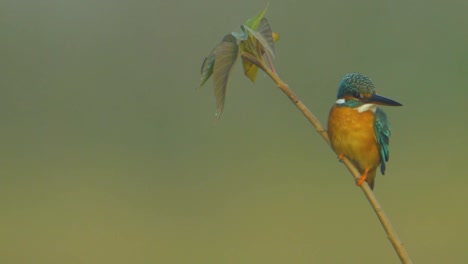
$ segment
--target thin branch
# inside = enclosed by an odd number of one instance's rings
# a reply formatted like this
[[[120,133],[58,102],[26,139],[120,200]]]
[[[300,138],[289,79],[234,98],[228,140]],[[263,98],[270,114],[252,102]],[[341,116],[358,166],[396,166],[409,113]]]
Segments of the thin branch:
[[[389,219],[386,215],[384,211],[373,192],[365,181],[361,186],[361,188],[374,210],[386,233],[388,238],[393,246],[402,263],[405,264],[411,264],[412,262],[404,246],[398,237],[397,233],[393,228]],[[285,82],[281,80],[274,69],[273,65],[270,60],[269,67],[267,67],[264,62],[257,62],[264,67],[261,67],[272,79],[283,92],[296,106],[300,110],[326,142],[331,146],[329,138],[326,131],[318,120],[296,95]],[[360,178],[360,174],[352,162],[344,156],[343,162],[344,164],[356,180]],[[244,58],[244,53],[242,55]]]

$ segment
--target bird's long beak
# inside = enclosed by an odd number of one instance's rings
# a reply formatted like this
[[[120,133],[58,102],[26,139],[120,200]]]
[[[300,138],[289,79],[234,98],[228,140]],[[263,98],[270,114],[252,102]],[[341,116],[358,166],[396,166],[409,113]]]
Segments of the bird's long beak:
[[[402,106],[402,104],[398,102],[388,98],[374,94],[374,95],[365,99],[366,103],[370,103],[379,105],[394,106]]]

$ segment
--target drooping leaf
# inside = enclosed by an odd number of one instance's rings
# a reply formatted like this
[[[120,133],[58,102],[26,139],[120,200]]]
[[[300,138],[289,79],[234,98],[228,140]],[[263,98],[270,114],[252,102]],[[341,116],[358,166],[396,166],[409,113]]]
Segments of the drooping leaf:
[[[255,17],[248,19],[245,25],[250,28],[254,30],[256,30],[259,25],[261,21],[264,17],[266,13],[269,6],[269,4],[267,4],[267,5],[262,11],[258,13]]]
[[[229,34],[224,37],[222,42],[216,47],[215,52],[215,60],[213,73],[214,79],[214,92],[216,100],[216,111],[215,115],[217,119],[219,119],[224,107],[225,98],[227,83],[229,79],[233,67],[236,61],[238,56],[238,52],[239,48],[236,42],[236,38],[230,34]]]
[[[199,87],[203,86],[204,84],[210,77],[213,73],[215,58],[215,49],[217,48],[214,48],[204,60],[201,69],[201,76],[200,85]]]

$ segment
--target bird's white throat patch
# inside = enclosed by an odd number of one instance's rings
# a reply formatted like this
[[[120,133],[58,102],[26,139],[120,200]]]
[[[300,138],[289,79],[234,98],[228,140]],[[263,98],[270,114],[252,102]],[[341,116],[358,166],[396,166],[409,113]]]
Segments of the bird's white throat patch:
[[[376,109],[376,105],[374,104],[364,104],[360,106],[357,109],[358,112],[361,113],[366,111],[370,111],[369,110],[375,113]]]
[[[340,105],[345,103],[346,102],[345,99],[341,98],[342,99],[338,99],[336,102],[336,104]]]
[[[371,111],[375,113],[376,109],[376,105],[374,104],[364,104],[356,108],[355,109],[360,113],[367,111]],[[343,98],[339,98],[341,99],[337,99],[336,103],[337,105],[341,105],[346,103],[346,100]]]

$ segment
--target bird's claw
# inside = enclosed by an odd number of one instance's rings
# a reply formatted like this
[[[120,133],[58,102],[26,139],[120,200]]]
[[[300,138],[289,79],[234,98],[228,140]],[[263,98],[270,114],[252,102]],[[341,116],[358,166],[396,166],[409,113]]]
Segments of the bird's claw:
[[[366,168],[364,171],[364,172],[358,180],[357,178],[356,184],[357,186],[361,186],[367,178],[367,173],[368,175],[369,168]]]
[[[341,162],[343,162],[344,156],[344,154],[339,154],[338,156],[338,160]]]

